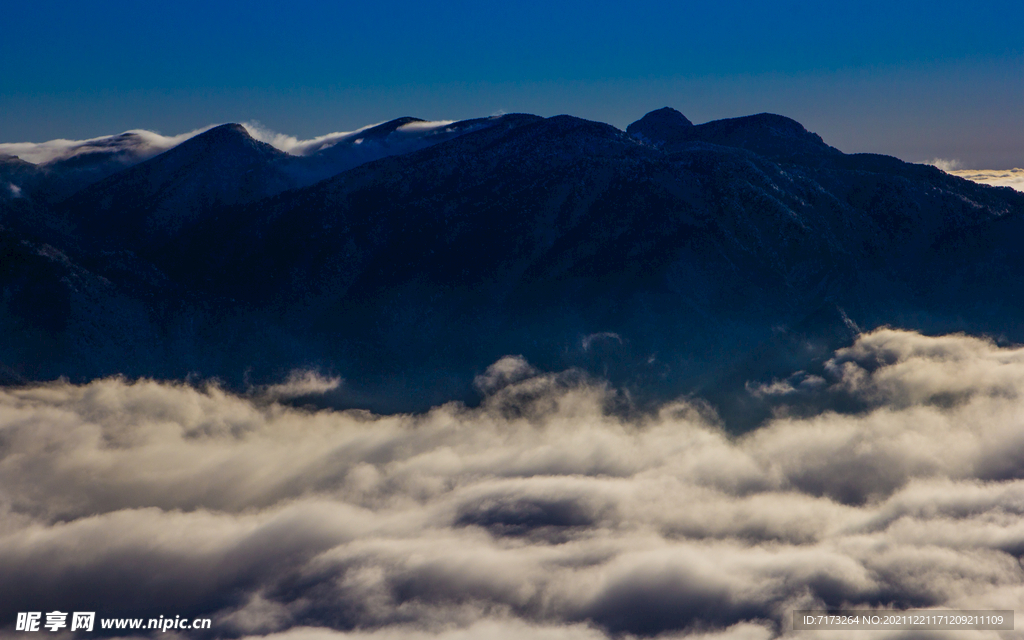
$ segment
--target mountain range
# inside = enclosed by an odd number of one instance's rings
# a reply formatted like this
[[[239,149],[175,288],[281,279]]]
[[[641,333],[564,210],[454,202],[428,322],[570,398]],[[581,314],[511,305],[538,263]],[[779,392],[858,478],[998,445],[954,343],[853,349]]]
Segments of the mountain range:
[[[575,370],[610,381],[630,407],[696,392],[716,403],[728,424],[745,429],[772,408],[749,393],[751,383],[791,374],[816,375],[827,356],[865,329],[887,324],[931,333],[963,331],[1005,342],[1024,342],[1024,303],[1014,284],[1024,273],[1018,245],[1024,234],[1024,193],[970,182],[931,167],[876,154],[844,154],[790,118],[766,113],[696,125],[669,107],[651,112],[625,129],[568,116],[504,115],[436,126],[409,117],[368,128],[299,157],[256,140],[239,124],[217,126],[148,159],[132,153],[129,139],[40,165],[0,155],[0,287],[0,378],[6,385],[65,376],[75,382],[115,374],[173,379],[215,379],[238,390],[279,381],[298,368],[341,376],[344,384],[318,401],[383,411],[415,411],[446,400],[479,398],[479,374],[504,355],[519,355],[540,370]]]

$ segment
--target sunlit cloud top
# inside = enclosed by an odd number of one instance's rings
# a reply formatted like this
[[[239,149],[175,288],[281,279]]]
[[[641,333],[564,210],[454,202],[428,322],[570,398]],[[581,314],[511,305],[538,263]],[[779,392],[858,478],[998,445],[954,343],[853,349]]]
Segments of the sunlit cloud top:
[[[996,186],[1003,186],[1010,187],[1019,191],[1024,192],[1024,169],[1019,168],[1004,170],[953,170],[948,172],[952,174],[978,183]]]

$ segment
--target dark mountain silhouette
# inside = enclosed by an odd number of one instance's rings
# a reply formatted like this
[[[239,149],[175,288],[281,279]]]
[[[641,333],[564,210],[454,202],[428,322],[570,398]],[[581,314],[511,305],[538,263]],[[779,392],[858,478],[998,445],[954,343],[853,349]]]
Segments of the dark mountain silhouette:
[[[54,216],[71,224],[68,234],[32,235],[32,229],[7,225],[12,267],[2,274],[6,299],[3,321],[14,333],[53,346],[47,351],[4,347],[0,360],[21,377],[88,377],[118,372],[162,377],[217,376],[231,386],[277,380],[298,366],[342,374],[347,383],[329,402],[384,410],[417,409],[451,398],[473,400],[472,377],[504,354],[520,354],[541,368],[581,367],[622,387],[637,404],[697,390],[719,403],[733,426],[750,425],[771,408],[745,394],[746,382],[815,368],[831,351],[853,339],[855,323],[867,329],[885,323],[933,332],[961,330],[1024,341],[1024,303],[1007,284],[1024,274],[1024,259],[1014,250],[1024,230],[1024,194],[970,183],[933,168],[870,154],[845,155],[788,118],[767,114],[694,125],[673,109],[661,109],[622,130],[565,115],[551,118],[516,114],[449,125],[402,141],[413,118],[386,123],[307,157],[354,157],[352,149],[370,143],[393,153],[366,160],[318,183],[284,190],[296,181],[295,159],[251,139],[241,127],[226,124],[81,191],[52,211],[5,200],[4,219]],[[49,291],[68,304],[51,315],[32,291]],[[102,336],[119,313],[131,319],[115,339]],[[71,275],[96,284],[65,291]]]
[[[57,203],[86,187],[147,159],[149,155],[138,133],[127,132],[110,138],[90,142],[78,146],[74,155],[49,162],[42,166],[46,179],[37,191],[37,196],[51,203]]]
[[[625,132],[629,135],[651,143],[660,146],[670,139],[680,138],[686,129],[694,127],[693,123],[677,110],[669,107],[665,107],[648,113],[644,117],[628,126]]]
[[[219,208],[262,197],[288,187],[290,181],[278,165],[289,156],[270,145],[254,140],[241,125],[230,124],[213,128],[166,152],[88,187],[63,203],[60,208],[74,228],[83,236],[108,249],[119,248],[143,249],[147,244],[163,242],[186,229],[204,214]]]
[[[4,155],[0,155],[0,180],[2,180],[7,188],[0,192],[0,197],[7,198],[18,197],[18,189],[11,190],[11,186],[18,187],[25,181],[34,178],[39,172],[38,168],[33,164],[20,159],[16,156]]]
[[[9,156],[0,156],[0,180],[16,186],[20,196],[52,204],[57,203],[78,191],[111,175],[119,172],[146,159],[153,155],[138,133],[127,132],[119,135],[78,143],[64,155],[47,162],[37,165]]]
[[[424,122],[420,119],[405,117],[372,127],[308,156],[291,156],[251,137],[243,126],[236,124],[221,125],[196,136],[170,150],[79,191],[55,207],[80,237],[107,249],[124,247],[146,255],[179,234],[188,233],[192,224],[225,208],[278,194],[287,190],[308,185],[373,160],[422,149],[468,132],[493,125],[498,119],[480,119],[407,132],[407,125]]]
[[[482,118],[446,124],[426,122],[418,118],[402,117],[337,138],[325,137],[318,148],[306,148],[306,155],[287,157],[276,162],[276,169],[282,174],[277,181],[265,185],[261,191],[254,192],[251,197],[264,196],[291,188],[306,186],[372,160],[418,150],[494,123],[501,117]],[[81,190],[119,172],[152,158],[157,152],[138,132],[127,132],[118,135],[75,143],[54,159],[37,165],[9,155],[0,155],[0,185],[6,188],[0,193],[0,198],[28,197],[50,204],[57,204]],[[243,127],[233,124],[236,131]]]
[[[28,197],[34,193],[44,177],[44,172],[36,165],[25,161],[15,156],[5,155],[0,155],[0,202]]]
[[[441,126],[411,117],[403,117],[358,131],[331,145],[318,150],[306,157],[294,159],[289,168],[296,186],[306,186],[368,162],[391,156],[417,151],[473,131],[491,126],[499,121],[500,117],[472,119]]]
[[[654,145],[669,153],[694,148],[697,143],[701,143],[748,150],[758,155],[776,160],[801,161],[838,156],[842,153],[829,146],[816,134],[809,132],[799,123],[783,116],[765,113],[744,117],[720,120],[695,126],[679,112],[669,108],[664,108],[650,113],[627,128],[627,134]]]

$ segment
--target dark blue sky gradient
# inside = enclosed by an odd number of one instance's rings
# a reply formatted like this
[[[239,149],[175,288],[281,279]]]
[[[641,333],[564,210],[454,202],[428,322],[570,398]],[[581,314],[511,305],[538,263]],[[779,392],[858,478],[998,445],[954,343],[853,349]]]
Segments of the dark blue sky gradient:
[[[844,151],[879,151],[916,161],[937,157],[961,159],[965,166],[1001,168],[1024,162],[1024,2],[990,2],[976,9],[963,2],[756,3],[748,2],[521,2],[372,3],[266,2],[89,3],[39,0],[19,3],[4,1],[0,26],[0,142],[91,137],[139,127],[177,134],[209,123],[256,120],[277,131],[305,138],[405,115],[451,120],[513,110],[549,115],[569,113],[622,127],[652,109],[671,104],[696,122],[766,111],[792,116]]]

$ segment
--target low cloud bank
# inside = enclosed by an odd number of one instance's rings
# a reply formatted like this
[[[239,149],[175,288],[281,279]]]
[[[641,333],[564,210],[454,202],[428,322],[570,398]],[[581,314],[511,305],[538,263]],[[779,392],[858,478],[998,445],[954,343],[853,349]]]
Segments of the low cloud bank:
[[[1016,190],[1024,192],[1024,169],[1018,168],[1006,170],[953,170],[947,172],[972,181],[995,186],[1003,186],[1010,187]]]
[[[605,411],[615,392],[579,374],[538,372],[519,357],[503,358],[477,380],[486,398],[478,409],[450,403],[418,416],[303,410],[279,404],[276,398],[330,391],[340,382],[307,374],[244,398],[210,387],[116,379],[0,389],[0,620],[12,625],[17,611],[94,610],[102,617],[176,615],[213,618],[216,636],[288,638],[515,638],[592,639],[632,636],[755,639],[832,636],[791,630],[791,610],[829,606],[1021,609],[1024,604],[1024,351],[965,336],[926,337],[908,331],[878,330],[836,353],[815,385],[779,380],[751,390],[782,399],[777,417],[741,438],[725,432],[708,406],[696,401],[669,404],[654,415],[626,420]],[[998,638],[997,631],[962,637]]]
[[[972,181],[993,186],[1005,186],[1024,192],[1024,169],[1018,168],[1003,170],[971,169],[963,169],[960,160],[936,158],[925,162],[938,168],[947,173]]]

